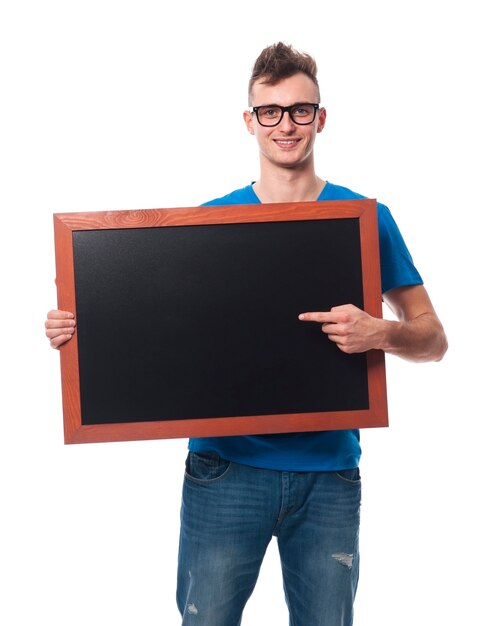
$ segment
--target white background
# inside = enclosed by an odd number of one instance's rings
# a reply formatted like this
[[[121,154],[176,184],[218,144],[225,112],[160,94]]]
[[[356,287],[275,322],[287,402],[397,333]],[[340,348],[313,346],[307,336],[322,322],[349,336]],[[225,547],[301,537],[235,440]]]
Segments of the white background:
[[[56,306],[52,221],[53,212],[192,206],[246,184],[258,176],[256,147],[241,121],[252,63],[263,47],[281,39],[316,56],[328,122],[316,145],[317,174],[388,204],[398,222],[449,336],[451,347],[442,363],[415,365],[387,357],[390,428],[362,431],[364,488],[361,574],[355,614],[357,626],[481,624],[487,621],[485,565],[488,558],[485,463],[487,440],[487,227],[483,221],[487,206],[487,35],[481,1],[396,1],[208,2],[6,0],[0,8],[1,308],[1,584],[0,623],[10,626],[178,625],[174,597],[180,493],[186,446],[185,440],[63,446],[58,353],[50,349],[42,328],[47,310]],[[257,587],[246,609],[242,625],[288,624],[275,543],[271,544]],[[158,324],[149,311],[141,311],[141,324]]]

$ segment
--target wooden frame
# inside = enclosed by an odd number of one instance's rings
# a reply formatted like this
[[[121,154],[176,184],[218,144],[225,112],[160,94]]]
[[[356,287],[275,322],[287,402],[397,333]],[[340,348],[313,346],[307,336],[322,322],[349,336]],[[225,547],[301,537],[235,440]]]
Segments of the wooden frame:
[[[81,319],[77,310],[76,273],[74,249],[75,233],[89,231],[112,231],[127,234],[135,229],[163,229],[176,226],[196,226],[286,223],[306,223],[312,221],[317,225],[339,220],[353,220],[359,228],[363,308],[373,316],[382,317],[377,211],[375,200],[338,201],[228,206],[54,214],[58,308],[75,312],[78,323],[74,338],[60,348],[65,443],[101,442],[165,438],[260,434],[387,426],[387,408],[384,354],[376,349],[365,354],[368,386],[368,405],[358,410],[296,411],[279,410],[249,415],[235,414],[216,417],[205,416],[196,418],[160,419],[154,414],[150,420],[125,421],[106,423],[88,423],[82,414],[82,404],[79,361],[79,334]],[[101,320],[100,324],[108,324],[107,320]],[[323,334],[319,339],[326,342]]]

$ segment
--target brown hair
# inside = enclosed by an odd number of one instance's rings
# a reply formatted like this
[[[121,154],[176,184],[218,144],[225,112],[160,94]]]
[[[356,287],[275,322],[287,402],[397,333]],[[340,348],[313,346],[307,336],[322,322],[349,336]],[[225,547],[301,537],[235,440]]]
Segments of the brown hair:
[[[265,48],[259,55],[254,64],[248,88],[248,97],[250,99],[253,86],[259,79],[261,83],[273,85],[284,79],[301,72],[307,75],[319,89],[317,78],[317,66],[315,61],[310,55],[296,50],[290,45],[279,42]]]

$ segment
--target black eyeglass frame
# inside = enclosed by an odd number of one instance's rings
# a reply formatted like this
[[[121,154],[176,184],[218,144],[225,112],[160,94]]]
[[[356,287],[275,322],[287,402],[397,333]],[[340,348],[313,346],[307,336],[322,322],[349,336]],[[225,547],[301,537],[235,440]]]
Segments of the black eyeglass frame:
[[[266,127],[273,127],[279,125],[283,118],[285,112],[288,112],[290,117],[294,124],[301,125],[308,125],[314,122],[317,112],[320,107],[320,103],[303,102],[305,103],[298,103],[288,106],[282,106],[277,104],[263,105],[250,107],[249,112],[256,114],[257,120],[260,125]],[[264,108],[273,108],[279,108],[281,111],[281,115],[277,122],[270,124],[265,124],[261,122],[258,114],[258,110]],[[292,113],[292,110],[305,105],[314,107],[314,111],[313,118],[307,122],[300,122],[295,119]]]

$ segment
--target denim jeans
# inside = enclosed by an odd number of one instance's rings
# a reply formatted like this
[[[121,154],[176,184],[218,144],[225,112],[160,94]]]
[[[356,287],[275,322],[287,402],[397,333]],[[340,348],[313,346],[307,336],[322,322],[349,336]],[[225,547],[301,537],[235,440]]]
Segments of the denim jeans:
[[[294,472],[257,469],[223,460],[217,454],[189,452],[182,496],[177,598],[178,606],[183,619],[182,626],[239,626],[244,607],[254,588],[265,552],[273,535],[277,537],[283,576],[283,584],[290,617],[290,626],[351,626],[353,618],[353,602],[357,586],[359,561],[358,541],[361,489],[358,469],[335,472]]]

